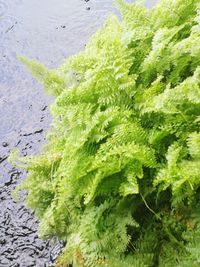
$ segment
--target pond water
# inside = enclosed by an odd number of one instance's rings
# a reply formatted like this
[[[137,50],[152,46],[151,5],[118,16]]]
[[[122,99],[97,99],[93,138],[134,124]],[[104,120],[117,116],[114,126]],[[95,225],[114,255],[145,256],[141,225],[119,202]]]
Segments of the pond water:
[[[0,0],[0,267],[48,267],[52,266],[55,259],[62,249],[63,243],[55,240],[41,241],[37,235],[37,223],[30,211],[26,209],[22,201],[19,203],[15,203],[11,196],[11,192],[18,182],[22,180],[26,177],[26,173],[13,167],[7,162],[7,158],[10,152],[14,147],[18,147],[24,156],[38,153],[42,143],[45,142],[44,134],[49,127],[51,119],[48,108],[53,99],[43,93],[43,89],[19,63],[16,58],[16,53],[22,54],[30,58],[38,59],[49,67],[55,67],[61,64],[65,58],[82,50],[90,35],[95,32],[105,19],[109,13],[114,11],[112,0]],[[146,4],[150,6],[156,2],[151,0]]]

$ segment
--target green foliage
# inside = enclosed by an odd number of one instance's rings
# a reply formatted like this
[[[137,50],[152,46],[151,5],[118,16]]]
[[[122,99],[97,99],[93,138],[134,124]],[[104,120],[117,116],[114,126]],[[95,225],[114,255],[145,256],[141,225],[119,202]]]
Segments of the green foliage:
[[[200,188],[200,25],[200,9],[199,0],[162,0],[152,11],[137,3],[132,5],[119,0],[115,2],[122,14],[122,23],[114,16],[110,17],[105,24],[90,40],[84,51],[68,59],[62,66],[55,70],[49,70],[41,64],[21,57],[21,60],[43,84],[47,91],[55,96],[55,101],[51,108],[53,119],[52,126],[48,136],[48,144],[43,149],[41,155],[28,158],[23,166],[29,171],[28,178],[18,187],[28,191],[26,202],[40,220],[40,236],[45,237],[57,236],[67,242],[63,254],[58,261],[58,266],[65,266],[72,261],[75,267],[176,267],[200,266],[200,216],[199,212],[200,200],[199,196]]]

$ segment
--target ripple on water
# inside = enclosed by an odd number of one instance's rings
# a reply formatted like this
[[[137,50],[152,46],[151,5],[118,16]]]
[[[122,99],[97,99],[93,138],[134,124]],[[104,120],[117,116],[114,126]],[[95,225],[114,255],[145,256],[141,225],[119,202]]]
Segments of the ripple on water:
[[[5,0],[4,1],[0,1],[0,20],[1,18],[2,17],[6,14],[8,9],[8,5]]]
[[[31,119],[33,127],[29,127],[31,129],[40,125],[37,121],[40,117],[38,113],[38,116],[32,116],[31,111],[28,112],[28,109],[24,107],[22,102],[18,104],[20,105],[14,106],[15,97],[14,99],[13,97],[13,101],[9,101],[3,100],[5,101],[0,101],[0,141],[2,142],[7,139],[8,140],[15,140],[17,133],[18,132],[25,127],[26,128],[28,129],[27,125],[30,120]],[[26,113],[29,113],[29,119],[26,117]],[[17,97],[16,100],[17,102]],[[0,151],[1,153],[1,148]]]
[[[43,96],[42,89],[32,79],[28,72],[22,67],[21,67],[16,59],[16,53],[23,54],[31,58],[37,58],[49,66],[60,64],[64,58],[82,49],[88,38],[102,23],[107,14],[111,9],[113,0],[59,0],[61,1],[53,0],[0,0],[0,267],[52,267],[56,257],[61,251],[64,244],[62,242],[44,241],[40,240],[37,235],[38,225],[31,211],[26,209],[22,202],[16,204],[11,197],[11,193],[18,182],[22,181],[26,176],[26,172],[22,172],[14,168],[8,164],[7,159],[10,151],[15,147],[19,148],[22,156],[38,154],[41,144],[45,143],[43,133],[48,127],[50,120],[49,113],[43,104],[48,105],[52,101]],[[5,146],[6,141],[9,145]]]
[[[14,131],[15,127],[16,119],[14,116],[15,113],[14,110],[10,109],[6,102],[1,105],[0,113],[1,119],[0,132],[0,136],[6,136],[10,133]]]
[[[17,19],[14,16],[6,15],[2,17],[0,15],[0,37],[1,45],[2,47],[2,42],[4,38],[6,35],[7,34],[8,34],[13,30],[17,23]]]

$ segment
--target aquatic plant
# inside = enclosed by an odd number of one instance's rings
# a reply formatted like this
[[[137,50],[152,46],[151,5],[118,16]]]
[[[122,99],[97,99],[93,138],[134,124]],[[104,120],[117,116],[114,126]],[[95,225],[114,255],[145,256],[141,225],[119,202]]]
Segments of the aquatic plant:
[[[40,236],[44,238],[56,236],[65,241],[66,245],[62,256],[58,259],[57,266],[66,266],[70,262],[75,267],[148,267],[152,266],[167,267],[199,266],[200,262],[200,84],[200,11],[199,0],[163,0],[152,10],[147,9],[139,3],[131,4],[118,0],[116,3],[122,15],[121,23],[114,15],[108,18],[104,26],[90,40],[84,51],[66,60],[62,66],[55,70],[49,70],[41,64],[23,57],[19,59],[31,70],[33,74],[44,86],[47,92],[56,97],[51,109],[53,121],[47,137],[48,141],[40,155],[24,159],[21,165],[29,171],[28,177],[16,190],[27,189],[26,203],[34,211],[40,222]]]

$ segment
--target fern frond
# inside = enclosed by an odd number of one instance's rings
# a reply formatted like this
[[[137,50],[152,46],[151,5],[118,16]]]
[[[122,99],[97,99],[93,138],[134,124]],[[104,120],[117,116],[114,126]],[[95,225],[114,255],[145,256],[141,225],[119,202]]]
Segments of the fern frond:
[[[91,39],[83,51],[67,60],[57,70],[48,70],[43,64],[20,57],[21,62],[29,68],[33,74],[55,98],[51,111],[53,117],[52,126],[47,136],[48,143],[39,156],[21,159],[20,167],[26,168],[29,172],[28,177],[16,190],[28,190],[26,202],[40,220],[40,234],[44,239],[55,235],[67,243],[62,255],[58,260],[58,266],[65,266],[70,262],[75,267],[146,267],[154,266],[163,267],[178,267],[199,266],[199,253],[200,221],[199,217],[200,163],[200,136],[199,132],[200,110],[200,0],[161,0],[155,8],[148,10],[139,2],[131,4],[121,0],[115,1],[122,15],[121,23],[115,15],[107,19],[104,25]]]

